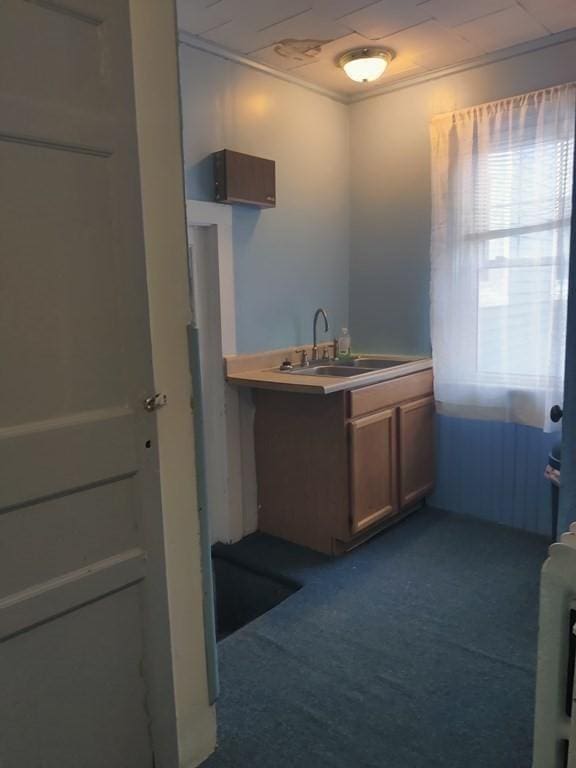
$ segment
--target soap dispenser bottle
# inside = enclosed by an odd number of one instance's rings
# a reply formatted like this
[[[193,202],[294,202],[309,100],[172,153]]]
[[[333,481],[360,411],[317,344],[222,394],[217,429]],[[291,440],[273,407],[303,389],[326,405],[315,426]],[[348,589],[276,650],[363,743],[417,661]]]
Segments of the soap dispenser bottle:
[[[350,356],[351,352],[351,338],[348,329],[344,326],[338,339],[338,358],[346,358]]]

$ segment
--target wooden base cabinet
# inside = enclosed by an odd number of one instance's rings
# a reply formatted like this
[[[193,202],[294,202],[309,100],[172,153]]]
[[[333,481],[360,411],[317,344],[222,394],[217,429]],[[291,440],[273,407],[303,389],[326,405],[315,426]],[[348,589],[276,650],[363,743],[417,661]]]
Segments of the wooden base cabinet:
[[[432,393],[432,372],[428,370],[347,392],[319,395],[256,389],[255,438],[260,530],[267,533],[328,554],[336,554],[350,548],[413,508],[432,490],[434,483],[434,401]]]
[[[435,413],[433,396],[429,396],[398,406],[399,428],[399,439],[400,491],[399,501],[401,508],[409,507],[430,493],[434,487],[435,477],[435,459],[434,426]]]
[[[378,522],[397,513],[398,509],[397,486],[397,416],[394,409],[388,409],[350,422],[350,518],[351,534],[356,534]]]

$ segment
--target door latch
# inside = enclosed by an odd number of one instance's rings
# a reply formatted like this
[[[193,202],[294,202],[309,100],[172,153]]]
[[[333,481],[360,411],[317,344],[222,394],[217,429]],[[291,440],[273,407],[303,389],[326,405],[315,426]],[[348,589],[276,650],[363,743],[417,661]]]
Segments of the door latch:
[[[167,396],[162,393],[157,393],[152,396],[148,397],[144,400],[144,409],[148,412],[153,412],[166,405],[167,403]]]

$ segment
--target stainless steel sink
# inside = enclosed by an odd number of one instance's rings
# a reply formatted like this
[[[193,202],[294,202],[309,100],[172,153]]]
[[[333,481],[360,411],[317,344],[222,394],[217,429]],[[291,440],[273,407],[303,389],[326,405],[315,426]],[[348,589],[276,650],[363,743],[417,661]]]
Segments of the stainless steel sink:
[[[296,375],[321,376],[344,377],[351,377],[373,372],[374,368],[362,368],[353,365],[327,364],[307,367],[303,368],[297,368],[284,372],[289,374]]]
[[[393,359],[382,359],[366,357],[361,357],[353,360],[340,362],[336,365],[342,366],[369,369],[374,370],[385,369],[405,364],[410,361]]]
[[[332,360],[304,367],[300,366],[288,370],[278,369],[282,372],[294,375],[325,376],[351,377],[386,369],[397,366],[403,365],[411,361],[395,359],[384,359],[369,357],[359,357],[348,360]]]

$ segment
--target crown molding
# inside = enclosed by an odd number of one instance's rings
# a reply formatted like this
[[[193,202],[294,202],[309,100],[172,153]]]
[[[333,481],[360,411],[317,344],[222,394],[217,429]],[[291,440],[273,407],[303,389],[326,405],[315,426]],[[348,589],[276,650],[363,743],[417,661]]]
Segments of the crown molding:
[[[205,40],[180,29],[178,35],[179,42],[184,45],[252,69],[303,88],[343,104],[349,105],[452,75],[475,69],[576,40],[576,27],[568,30],[480,56],[463,62],[420,74],[407,77],[356,95],[347,95],[319,86],[293,74],[279,70]]]
[[[180,43],[189,47],[250,68],[260,72],[296,85],[341,103],[347,104],[351,102],[350,97],[315,84],[289,73],[251,59],[246,56],[231,51],[223,47],[205,40],[184,30],[178,29],[178,38]]]

